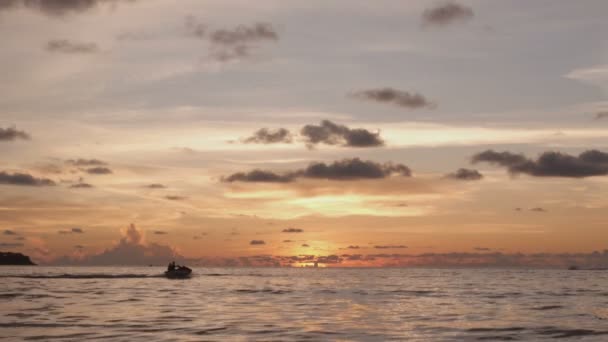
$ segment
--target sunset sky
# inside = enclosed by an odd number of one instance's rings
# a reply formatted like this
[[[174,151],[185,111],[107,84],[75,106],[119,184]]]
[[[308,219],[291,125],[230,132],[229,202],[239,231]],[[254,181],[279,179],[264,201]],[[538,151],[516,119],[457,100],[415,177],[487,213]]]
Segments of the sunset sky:
[[[316,260],[323,266],[390,266],[420,264],[516,263],[553,265],[608,256],[608,183],[608,1],[559,1],[283,1],[127,0],[0,0],[0,95],[0,251],[24,252],[40,263],[161,264],[175,258],[208,265],[309,265]]]

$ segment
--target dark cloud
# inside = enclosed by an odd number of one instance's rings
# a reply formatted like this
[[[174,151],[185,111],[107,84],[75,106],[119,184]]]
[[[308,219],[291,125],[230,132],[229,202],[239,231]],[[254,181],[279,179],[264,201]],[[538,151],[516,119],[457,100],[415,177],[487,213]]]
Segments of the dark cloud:
[[[75,184],[70,185],[70,188],[83,189],[89,188],[93,188],[94,186],[92,184],[80,182]]]
[[[539,207],[534,207],[536,208],[531,208],[530,211],[539,212],[547,212],[547,210],[543,208]]]
[[[85,170],[87,173],[97,175],[101,175],[112,174],[113,172],[112,170],[106,167],[92,167],[94,168],[89,168]]]
[[[18,236],[14,238],[14,240],[19,241],[24,241],[25,239],[26,238],[22,236]]]
[[[488,150],[477,154],[472,157],[472,163],[486,162],[504,167],[512,174],[527,174],[532,176],[545,177],[568,177],[579,178],[593,176],[608,175],[608,153],[595,150],[588,150],[576,156],[551,151],[542,153],[536,160],[528,159],[524,155],[507,152],[497,152],[492,150]]]
[[[0,170],[0,184],[16,185],[23,186],[53,186],[57,184],[52,180],[44,178],[37,178],[29,174],[20,173],[16,173],[10,174]]]
[[[346,248],[349,249],[360,249],[360,246],[356,245],[350,245]]]
[[[365,90],[352,93],[351,97],[358,99],[391,104],[399,107],[411,109],[425,108],[433,108],[437,106],[434,103],[426,99],[423,95],[416,93],[412,93],[391,88],[386,87],[382,88]]]
[[[208,29],[207,25],[198,21],[196,17],[192,16],[187,16],[185,20],[185,25],[186,29],[191,36],[201,39],[205,38],[207,33]]]
[[[408,248],[407,246],[403,245],[377,245],[373,247],[377,249],[403,249]]]
[[[167,235],[168,233],[164,231],[157,230],[153,232],[155,235]]]
[[[252,136],[242,139],[244,143],[268,144],[279,143],[292,143],[293,137],[290,131],[284,128],[275,129],[273,130],[266,128],[262,128],[254,132]]]
[[[441,26],[446,26],[454,23],[467,21],[475,17],[472,8],[453,2],[447,2],[428,9],[423,12],[422,17],[423,23],[426,25]]]
[[[480,251],[491,251],[491,249],[486,247],[476,247],[472,249],[475,249],[473,250]]]
[[[301,247],[311,247],[307,244],[302,244]]]
[[[256,23],[250,26],[242,25],[230,30],[222,29],[210,32],[209,37],[210,41],[214,44],[225,46],[243,46],[251,43],[263,41],[276,41],[280,38],[270,23]]]
[[[382,164],[371,161],[364,161],[358,158],[346,159],[328,164],[320,162],[310,164],[307,168],[296,173],[300,177],[334,180],[374,179],[384,178],[396,175],[408,177],[411,176],[411,171],[407,166],[400,164],[386,163]]]
[[[103,161],[96,159],[84,159],[81,158],[77,159],[70,159],[65,161],[65,163],[70,165],[77,166],[103,166],[107,165],[107,163]]]
[[[302,233],[303,231],[303,229],[297,228],[287,228],[282,230],[283,233]]]
[[[233,29],[227,29],[209,30],[207,26],[203,23],[198,22],[195,18],[189,17],[186,21],[186,29],[190,35],[200,39],[207,39],[211,47],[210,57],[221,62],[242,59],[250,56],[255,46],[259,43],[277,41],[279,38],[278,34],[274,29],[272,25],[268,23],[257,23],[250,25],[240,25]]]
[[[248,172],[241,172],[235,173],[227,177],[223,177],[221,181],[228,182],[255,182],[278,183],[283,183],[290,182],[294,180],[294,175],[280,175],[275,173],[271,171],[263,170],[256,169]]]
[[[472,181],[476,180],[480,180],[484,177],[483,176],[479,171],[472,169],[461,168],[454,172],[446,175],[445,178],[453,179],[458,180]]]
[[[288,243],[295,242],[293,240],[283,240],[283,243]]]
[[[25,245],[22,243],[6,243],[0,242],[0,248],[15,248],[22,247]]]
[[[328,120],[324,120],[318,125],[306,125],[301,129],[300,134],[304,137],[306,144],[310,147],[320,143],[331,145],[339,145],[349,147],[374,147],[383,146],[384,142],[379,132],[374,133],[362,128],[351,129],[346,126],[337,124]]]
[[[599,112],[595,113],[594,118],[597,120],[604,119],[608,119],[608,111],[601,111],[603,112]]]
[[[165,196],[165,199],[174,201],[178,201],[187,199],[187,197],[175,195],[169,195]]]
[[[147,185],[144,187],[151,189],[162,189],[166,188],[166,186],[162,184],[154,183],[152,184]]]
[[[52,40],[47,43],[45,47],[46,51],[53,52],[71,54],[83,54],[98,53],[99,49],[96,43],[75,42],[64,39],[60,40]]]
[[[29,134],[23,131],[18,130],[14,127],[12,127],[4,128],[0,127],[0,141],[13,141],[18,139],[29,140],[30,138]]]
[[[364,161],[358,158],[345,159],[328,164],[321,162],[314,162],[304,169],[294,171],[283,174],[278,174],[271,171],[258,170],[254,170],[247,173],[236,173],[221,179],[226,182],[267,182],[284,183],[293,181],[298,177],[316,179],[339,180],[375,179],[386,178],[395,175],[407,177],[411,177],[411,170],[406,166],[402,164],[386,163],[382,164],[371,161]]]
[[[250,245],[265,245],[265,241],[263,240],[251,240],[250,243]]]
[[[4,230],[3,233],[3,235],[12,235],[10,236],[18,235],[15,231],[9,230]]]
[[[51,16],[62,16],[71,13],[81,13],[95,8],[101,4],[113,4],[129,2],[134,2],[137,0],[0,0],[0,10],[5,10],[23,8],[41,12],[42,13]]]
[[[85,248],[85,246],[83,245],[75,245],[74,248],[77,249],[81,250]]]
[[[84,233],[84,230],[81,228],[73,228],[72,227],[71,232],[76,234],[80,234]]]

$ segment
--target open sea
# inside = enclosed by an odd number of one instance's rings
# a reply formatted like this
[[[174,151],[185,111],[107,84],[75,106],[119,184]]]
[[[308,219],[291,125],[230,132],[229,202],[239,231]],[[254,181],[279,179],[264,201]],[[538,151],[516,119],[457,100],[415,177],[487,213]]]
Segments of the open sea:
[[[596,271],[481,269],[366,269],[230,268],[195,268],[193,278],[184,280],[170,280],[160,276],[165,269],[155,267],[0,267],[0,341],[34,340],[71,341],[109,340],[124,341],[458,341],[496,341],[513,340],[532,341],[552,339],[594,341],[608,341],[608,271]]]

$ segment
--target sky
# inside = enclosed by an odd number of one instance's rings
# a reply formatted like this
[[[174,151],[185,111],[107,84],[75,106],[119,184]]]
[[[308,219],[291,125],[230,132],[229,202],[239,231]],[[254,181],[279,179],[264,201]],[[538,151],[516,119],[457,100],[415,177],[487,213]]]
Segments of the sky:
[[[207,266],[395,266],[513,266],[564,267],[570,264],[608,265],[608,40],[607,1],[528,1],[276,1],[146,0],[0,0],[0,76],[0,250],[21,252],[44,264],[164,264],[172,259]]]

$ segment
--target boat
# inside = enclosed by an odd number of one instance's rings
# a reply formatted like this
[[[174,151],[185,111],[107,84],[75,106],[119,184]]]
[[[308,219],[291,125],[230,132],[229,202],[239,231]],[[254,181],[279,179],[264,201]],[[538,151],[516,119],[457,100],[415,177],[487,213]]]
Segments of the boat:
[[[174,269],[165,271],[164,273],[167,278],[174,279],[183,279],[188,278],[191,276],[192,270],[189,268],[185,266],[178,266]]]

